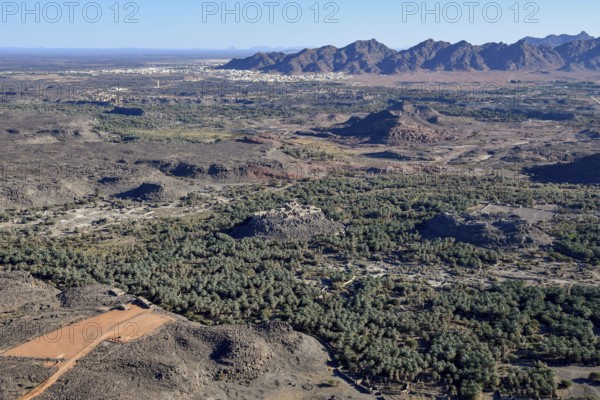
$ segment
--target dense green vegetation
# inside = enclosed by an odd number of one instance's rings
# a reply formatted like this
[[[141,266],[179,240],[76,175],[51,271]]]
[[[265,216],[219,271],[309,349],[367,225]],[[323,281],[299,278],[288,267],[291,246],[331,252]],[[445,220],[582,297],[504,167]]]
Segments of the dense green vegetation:
[[[555,245],[557,251],[582,261],[596,265],[600,265],[600,225],[595,217],[594,219],[586,221],[572,222],[563,225],[559,235],[559,239]]]
[[[455,284],[436,289],[393,273],[393,265],[437,266],[455,275],[471,275],[502,260],[509,263],[513,255],[446,240],[423,240],[417,226],[444,210],[461,212],[483,200],[524,205],[543,202],[594,212],[600,207],[595,189],[574,189],[510,180],[492,176],[483,178],[448,176],[387,176],[367,177],[333,177],[317,181],[300,182],[278,192],[256,187],[231,188],[226,195],[232,201],[214,205],[213,211],[191,217],[107,226],[102,230],[65,237],[42,236],[29,227],[1,234],[0,266],[27,271],[66,287],[101,281],[147,297],[160,306],[206,323],[251,323],[276,319],[287,321],[299,330],[316,335],[331,345],[342,366],[373,384],[388,384],[419,381],[438,386],[465,399],[475,399],[484,390],[500,390],[507,394],[536,398],[553,395],[557,388],[553,374],[546,364],[560,362],[600,365],[600,348],[595,331],[600,328],[600,290],[581,287],[568,288],[529,286],[516,282],[477,287]],[[290,200],[321,207],[328,217],[344,223],[347,231],[335,237],[316,237],[311,242],[299,241],[284,242],[252,238],[234,240],[226,232],[256,211],[270,209]],[[375,278],[363,272],[366,265],[384,260],[392,269],[389,273]],[[577,229],[564,234],[573,244],[599,235],[591,227],[588,236],[576,236]]]
[[[303,147],[292,147],[286,146],[281,150],[286,154],[299,159],[321,161],[327,161],[335,159],[333,155],[323,150],[317,148]]]

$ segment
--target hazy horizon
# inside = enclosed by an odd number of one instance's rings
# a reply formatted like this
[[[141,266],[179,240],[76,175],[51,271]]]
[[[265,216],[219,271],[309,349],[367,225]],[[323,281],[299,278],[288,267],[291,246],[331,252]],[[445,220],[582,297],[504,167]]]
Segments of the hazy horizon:
[[[37,51],[41,52],[50,51],[65,51],[70,52],[81,51],[90,52],[113,51],[119,52],[126,51],[154,51],[180,53],[187,52],[216,52],[255,51],[268,50],[279,51],[298,50],[306,48],[315,48],[330,45],[333,43],[323,43],[315,46],[304,45],[286,46],[278,46],[258,45],[244,48],[232,46],[225,48],[196,47],[184,48],[150,47],[50,47],[40,46],[36,47],[16,46],[0,46],[0,52],[13,50],[16,51]],[[438,38],[430,37],[403,47],[395,47],[377,38],[365,39],[367,38],[358,38],[342,45],[338,45],[335,47],[344,47],[357,41],[364,41],[374,39],[383,44],[391,48],[399,51],[408,49],[430,39],[455,43],[460,41],[450,41],[443,38]],[[527,36],[542,38],[553,35],[568,35],[575,36],[585,32],[591,36],[596,37],[600,37],[585,30],[575,32],[556,32],[545,35],[527,35],[512,41],[493,40],[495,41],[477,43],[477,42],[466,41],[474,45],[480,45],[492,42],[501,42],[509,44],[515,43]]]

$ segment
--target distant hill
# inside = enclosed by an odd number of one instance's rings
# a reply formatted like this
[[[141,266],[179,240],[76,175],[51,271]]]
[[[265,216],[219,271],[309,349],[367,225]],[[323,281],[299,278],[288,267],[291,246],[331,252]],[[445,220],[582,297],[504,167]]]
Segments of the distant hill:
[[[519,217],[514,215],[503,218],[498,218],[487,215],[469,215],[438,214],[421,227],[421,233],[426,239],[447,238],[453,238],[457,241],[471,244],[477,246],[494,249],[503,248],[535,248],[549,245],[553,242],[549,236],[537,228],[530,225]]]
[[[550,35],[543,38],[526,37],[522,39],[531,45],[536,46],[545,46],[554,48],[565,44],[574,41],[585,41],[594,39],[594,37],[589,35],[587,32],[583,31],[577,35],[569,35],[565,34],[557,35]]]
[[[531,43],[539,43],[528,37],[513,44],[489,43],[482,45],[473,45],[465,41],[453,44],[448,42],[428,40],[406,50],[398,51],[392,49],[374,39],[355,42],[345,47],[326,46],[315,49],[305,49],[296,53],[288,54],[280,52],[258,53],[248,58],[234,59],[219,68],[224,69],[254,70],[287,74],[340,72],[351,74],[392,74],[422,70],[435,71],[510,71],[561,70],[565,71],[585,69],[598,70],[600,66],[600,39],[594,39],[584,32],[576,36],[561,35],[555,40],[548,39],[547,43],[563,43],[555,47],[548,45],[537,45]],[[567,36],[575,39],[567,40]]]
[[[248,237],[258,237],[266,239],[289,240],[310,240],[318,235],[324,235],[331,236],[336,234],[343,230],[343,224],[327,219],[323,212],[318,208],[310,206],[303,206],[297,203],[289,203],[280,208],[257,213],[244,223],[232,229],[230,235],[236,239],[240,239]]]
[[[600,184],[600,154],[595,154],[590,156],[581,158],[571,163],[566,163],[538,166],[528,168],[524,171],[533,177],[534,180],[544,182],[562,183],[583,184]]]
[[[281,52],[259,53],[244,59],[234,59],[223,68],[228,69],[259,69],[265,71],[273,71],[292,74],[299,73],[321,73],[335,71],[351,73],[365,72],[370,73],[381,73],[380,63],[397,52],[374,40],[370,41],[359,41],[340,49],[333,46],[326,46],[316,49],[305,49],[293,54],[286,54]]]
[[[347,122],[333,126],[329,131],[343,138],[352,138],[374,144],[386,144],[394,146],[409,142],[424,143],[434,143],[456,139],[437,124],[437,112],[427,107],[416,107],[411,104],[403,104],[393,111],[387,110],[370,114],[364,118],[352,117]]]

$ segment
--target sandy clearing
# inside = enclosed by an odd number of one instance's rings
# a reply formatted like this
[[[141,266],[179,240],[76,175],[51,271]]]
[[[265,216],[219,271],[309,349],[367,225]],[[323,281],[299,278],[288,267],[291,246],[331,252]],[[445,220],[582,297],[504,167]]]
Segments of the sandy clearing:
[[[555,217],[556,213],[556,207],[552,207],[542,206],[534,208],[524,207],[521,208],[517,207],[502,206],[491,204],[489,204],[481,210],[481,213],[502,214],[514,214],[532,224],[549,221]]]
[[[133,341],[153,332],[167,322],[173,320],[172,318],[154,313],[145,313],[134,317],[125,323],[120,325],[120,329],[116,329],[120,336],[117,337],[109,338],[109,340],[122,343]]]
[[[135,306],[126,311],[114,310],[62,328],[35,339],[5,352],[1,356],[47,359],[69,359],[75,356],[102,337],[118,339],[129,334],[136,333],[137,327],[131,320],[141,315],[151,313],[151,311]]]
[[[585,396],[590,396],[594,398],[600,399],[600,388],[587,381],[589,373],[598,371],[598,367],[572,366],[567,367],[557,367],[551,368],[556,374],[558,378],[572,381],[574,384],[570,389],[566,390],[561,393],[562,397],[567,398],[581,398]]]

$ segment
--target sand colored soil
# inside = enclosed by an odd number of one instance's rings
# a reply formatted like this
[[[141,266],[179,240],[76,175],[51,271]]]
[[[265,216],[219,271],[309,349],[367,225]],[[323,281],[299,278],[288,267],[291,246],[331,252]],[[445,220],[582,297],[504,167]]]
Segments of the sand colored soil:
[[[138,338],[153,331],[169,320],[165,317],[155,314],[150,310],[132,306],[128,311],[114,310],[103,314],[62,328],[7,351],[2,356],[48,359],[71,359],[90,346],[96,344],[100,341],[109,340],[126,341]]]
[[[164,324],[172,319],[166,316],[153,313],[145,313],[136,316],[124,324],[120,324],[119,335],[111,338],[109,340],[123,343],[135,340],[153,332]]]

